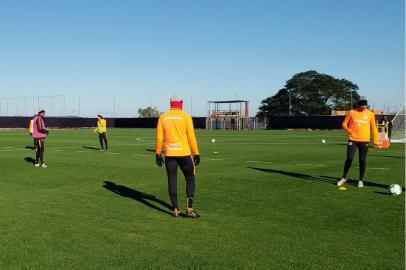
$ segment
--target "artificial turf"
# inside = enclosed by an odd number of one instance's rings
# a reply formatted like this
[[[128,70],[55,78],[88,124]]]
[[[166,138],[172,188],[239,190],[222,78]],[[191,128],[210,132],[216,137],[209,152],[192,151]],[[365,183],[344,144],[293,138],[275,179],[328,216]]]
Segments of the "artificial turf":
[[[88,130],[53,130],[46,141],[45,159],[48,169],[35,168],[32,164],[32,140],[26,131],[0,131],[1,192],[0,197],[0,269],[278,269],[404,269],[405,255],[405,197],[387,195],[387,186],[393,182],[405,187],[405,144],[395,144],[389,149],[371,149],[367,161],[366,186],[360,189],[351,181],[347,191],[339,191],[335,183],[341,175],[346,151],[346,136],[341,131],[246,131],[242,132],[198,131],[197,135],[202,161],[197,170],[197,188],[195,206],[201,219],[171,218],[165,170],[155,166],[154,130],[136,129],[111,129],[109,133],[110,152],[98,152],[98,138]],[[184,178],[179,172],[178,185],[180,205],[185,205]],[[355,159],[350,174],[351,179],[357,179],[358,163]]]

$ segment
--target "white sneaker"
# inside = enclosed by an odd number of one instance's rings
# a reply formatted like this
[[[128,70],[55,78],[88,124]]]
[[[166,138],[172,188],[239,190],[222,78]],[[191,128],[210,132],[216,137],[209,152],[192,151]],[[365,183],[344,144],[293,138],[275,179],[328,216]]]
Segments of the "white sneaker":
[[[345,185],[347,181],[347,179],[343,178],[341,179],[337,182],[337,186],[339,186],[340,187]]]
[[[41,168],[47,168],[47,165],[43,163],[41,166]]]
[[[358,187],[361,188],[364,186],[363,181],[358,181]]]
[[[35,163],[34,167],[35,166],[36,167],[40,167],[40,164],[39,163]]]

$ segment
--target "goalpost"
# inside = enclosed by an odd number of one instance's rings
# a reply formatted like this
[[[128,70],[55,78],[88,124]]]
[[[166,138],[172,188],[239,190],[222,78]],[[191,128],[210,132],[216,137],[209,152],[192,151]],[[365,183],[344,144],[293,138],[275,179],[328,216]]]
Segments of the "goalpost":
[[[405,129],[406,131],[405,120],[405,105],[404,103],[399,111],[395,116],[392,121],[392,129],[390,141],[392,143],[405,143],[406,141],[406,134]]]

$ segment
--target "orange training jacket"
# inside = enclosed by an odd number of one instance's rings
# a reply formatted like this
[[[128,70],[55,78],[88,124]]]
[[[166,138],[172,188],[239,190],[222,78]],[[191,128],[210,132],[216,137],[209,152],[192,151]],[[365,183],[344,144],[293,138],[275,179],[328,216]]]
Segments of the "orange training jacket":
[[[370,142],[370,131],[372,131],[374,139],[374,144],[379,144],[379,138],[377,129],[375,119],[374,113],[367,109],[363,110],[365,111],[352,110],[348,112],[342,124],[342,128],[349,134],[349,140],[353,141],[364,142]]]
[[[182,110],[177,109],[173,109],[166,112],[159,117],[156,133],[156,154],[160,154],[163,146],[165,156],[190,156],[191,154],[198,155],[199,153],[193,125],[192,117]]]

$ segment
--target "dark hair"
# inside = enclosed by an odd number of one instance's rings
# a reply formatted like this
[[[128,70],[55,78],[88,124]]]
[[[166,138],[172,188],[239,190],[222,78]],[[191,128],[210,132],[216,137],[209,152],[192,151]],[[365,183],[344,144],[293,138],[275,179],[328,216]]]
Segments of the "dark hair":
[[[104,118],[100,115],[96,116],[99,117],[103,119]]]
[[[45,110],[42,110],[38,112],[38,114],[45,113]]]

